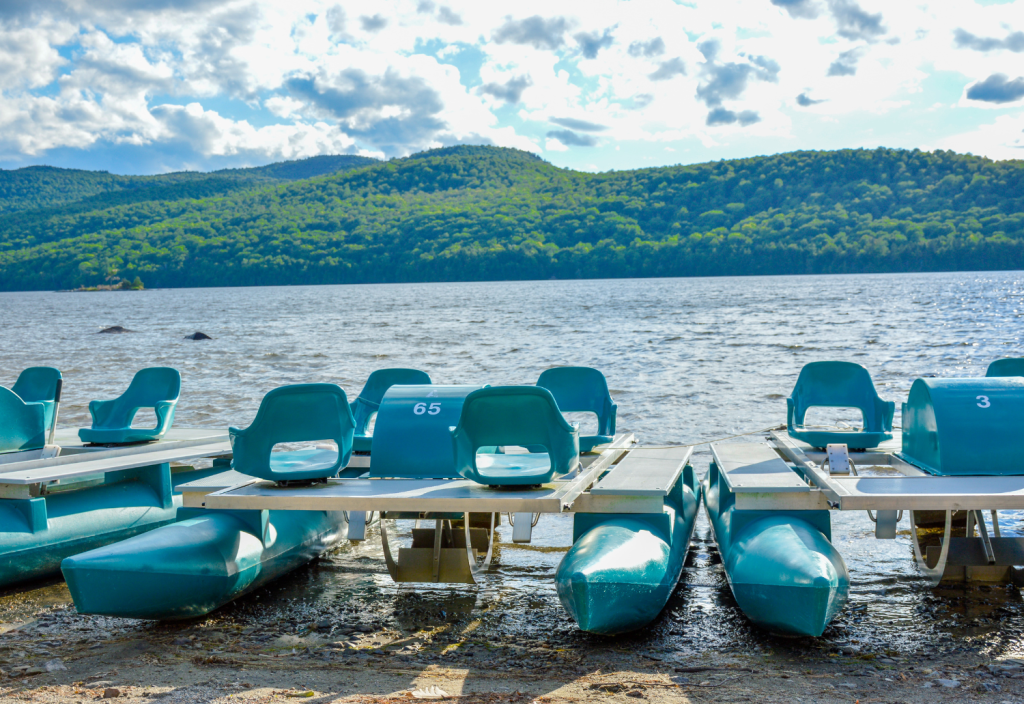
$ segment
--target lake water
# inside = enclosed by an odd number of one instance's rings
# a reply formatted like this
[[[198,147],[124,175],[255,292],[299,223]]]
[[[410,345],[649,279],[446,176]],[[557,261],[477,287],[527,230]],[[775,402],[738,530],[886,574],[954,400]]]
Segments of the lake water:
[[[281,384],[334,381],[354,397],[371,370],[404,365],[428,371],[435,383],[528,384],[548,367],[568,364],[599,367],[605,374],[618,407],[619,430],[632,430],[644,444],[695,443],[785,423],[786,399],[803,364],[819,359],[851,360],[869,368],[882,398],[903,402],[914,378],[981,376],[993,358],[1024,355],[1024,272],[574,281],[200,289],[88,293],[0,293],[4,332],[0,348],[0,383],[10,385],[24,366],[58,366],[64,375],[61,427],[87,425],[89,399],[116,397],[140,367],[171,366],[181,370],[183,386],[176,427],[247,425],[265,393]],[[850,605],[818,647],[854,641],[902,650],[935,645],[1015,650],[1024,619],[1018,591],[1011,587],[928,590],[913,567],[906,517],[896,541],[878,541],[864,512],[833,513],[834,541],[849,566],[853,582]],[[516,627],[570,633],[551,579],[571,535],[571,517],[546,517],[538,525],[532,546],[501,545],[493,574],[484,586],[421,588],[422,598],[462,604],[466,612],[525,614]],[[750,628],[732,601],[703,515],[681,585],[662,619],[641,636],[649,648],[692,649],[776,642]],[[346,547],[228,609],[295,599],[312,612],[358,594],[384,611],[411,592],[389,582],[377,543],[370,540],[356,548]],[[1005,512],[1000,517],[1006,534],[1024,533],[1019,517]],[[705,444],[693,456],[699,476],[706,471],[710,455]],[[113,324],[135,331],[119,335],[95,334]],[[214,338],[200,343],[183,338],[198,329]],[[63,587],[49,586],[40,590],[65,599]]]

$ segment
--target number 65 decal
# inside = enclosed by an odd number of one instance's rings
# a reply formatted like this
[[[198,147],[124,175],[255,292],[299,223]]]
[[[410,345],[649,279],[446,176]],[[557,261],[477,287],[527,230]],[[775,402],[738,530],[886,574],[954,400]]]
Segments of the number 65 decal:
[[[421,402],[414,405],[413,410],[414,414],[419,415],[427,414],[432,416],[439,414],[441,410],[440,403],[430,403],[428,408],[427,403]]]
[[[989,408],[991,405],[991,403],[988,396],[980,395],[976,397],[978,402],[976,405],[980,408]]]

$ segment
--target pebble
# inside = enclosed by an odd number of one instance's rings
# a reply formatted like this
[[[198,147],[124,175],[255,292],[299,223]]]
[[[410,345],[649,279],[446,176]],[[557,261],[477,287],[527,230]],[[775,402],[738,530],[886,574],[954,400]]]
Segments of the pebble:
[[[103,693],[103,698],[116,698],[122,695],[119,689],[110,687],[112,688],[106,688]]]
[[[978,690],[982,692],[989,692],[987,693],[997,692],[1001,691],[1001,687],[999,684],[992,682],[983,682],[979,684]]]
[[[938,679],[934,681],[939,685],[943,687],[950,688],[955,688],[960,686],[960,681],[951,679]]]

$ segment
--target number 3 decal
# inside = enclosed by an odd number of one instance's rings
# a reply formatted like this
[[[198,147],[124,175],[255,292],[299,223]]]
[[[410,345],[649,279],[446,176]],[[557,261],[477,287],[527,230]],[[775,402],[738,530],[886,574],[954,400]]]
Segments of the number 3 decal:
[[[975,398],[978,400],[977,406],[980,408],[989,408],[991,405],[990,401],[988,397],[983,395],[980,395]]]

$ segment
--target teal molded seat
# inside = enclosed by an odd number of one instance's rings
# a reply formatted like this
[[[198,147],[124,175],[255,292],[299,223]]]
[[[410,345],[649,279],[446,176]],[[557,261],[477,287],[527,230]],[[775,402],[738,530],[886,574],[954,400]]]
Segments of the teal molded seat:
[[[62,375],[58,369],[50,367],[31,367],[22,371],[11,390],[19,396],[25,403],[41,403],[44,410],[44,424],[48,431],[48,441],[52,442],[62,386]]]
[[[995,360],[991,362],[986,372],[986,377],[1024,377],[1024,358],[1005,358]]]
[[[247,475],[278,482],[310,482],[335,476],[351,459],[355,422],[345,393],[338,385],[319,383],[291,385],[277,388],[266,394],[252,423],[245,429],[229,427],[229,437],[233,453],[232,469]],[[275,444],[321,441],[334,440],[338,449],[305,449],[292,451],[272,452]]]
[[[876,447],[884,441],[892,439],[892,422],[895,406],[894,402],[882,400],[877,394],[869,373],[863,366],[851,362],[833,361],[807,363],[802,369],[791,397],[787,399],[788,411],[787,424],[789,436],[820,449],[831,443],[845,443],[850,449],[863,449]],[[859,430],[820,430],[803,427],[806,411],[813,407],[847,407],[860,409],[863,417],[863,428]]]
[[[612,401],[605,377],[599,370],[586,367],[559,367],[543,371],[535,385],[547,389],[552,393],[561,412],[592,412],[598,416],[598,430],[596,435],[580,437],[580,452],[590,452],[595,446],[611,442],[615,434],[617,405]]]
[[[456,471],[462,476],[482,484],[497,486],[539,485],[550,481],[557,474],[561,475],[575,470],[579,460],[579,444],[578,425],[569,423],[562,415],[550,391],[536,386],[501,386],[484,388],[472,392],[465,398],[457,427],[451,428]],[[546,451],[521,454],[497,454],[486,452],[478,454],[478,449],[496,446],[544,447]]]
[[[94,400],[88,405],[92,418],[92,428],[80,429],[78,433],[82,442],[97,444],[120,444],[157,441],[171,428],[180,391],[180,374],[176,369],[165,367],[154,367],[140,370],[135,375],[127,390],[117,399],[104,401]],[[156,426],[152,428],[131,428],[136,412],[143,408],[153,408],[156,418]]]
[[[45,423],[45,411],[42,403],[26,403],[14,391],[0,386],[0,453],[15,452],[42,448],[46,442],[47,427]]]
[[[400,368],[377,369],[370,374],[361,392],[351,404],[352,411],[355,421],[355,433],[353,449],[357,452],[370,452],[372,444],[372,435],[367,434],[369,422],[378,411],[384,395],[392,385],[428,385],[432,383],[428,374],[420,370]]]

